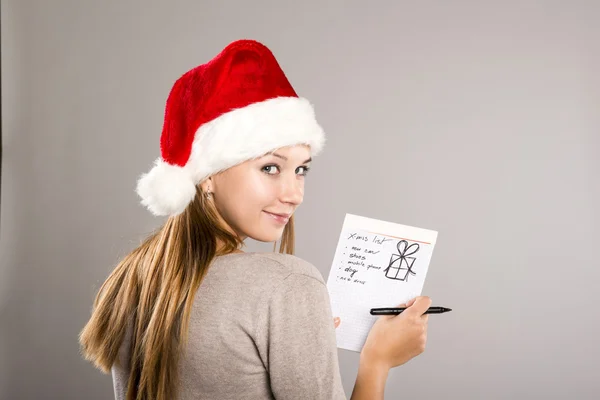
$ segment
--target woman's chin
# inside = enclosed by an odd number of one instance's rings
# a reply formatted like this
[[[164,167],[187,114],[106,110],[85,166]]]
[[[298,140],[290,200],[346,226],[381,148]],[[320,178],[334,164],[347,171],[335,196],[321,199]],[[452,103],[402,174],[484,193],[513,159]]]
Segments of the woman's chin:
[[[272,226],[268,226],[263,229],[260,229],[259,232],[250,232],[248,236],[254,240],[261,242],[274,242],[280,240],[283,234],[284,226],[279,227],[281,228],[276,228]]]

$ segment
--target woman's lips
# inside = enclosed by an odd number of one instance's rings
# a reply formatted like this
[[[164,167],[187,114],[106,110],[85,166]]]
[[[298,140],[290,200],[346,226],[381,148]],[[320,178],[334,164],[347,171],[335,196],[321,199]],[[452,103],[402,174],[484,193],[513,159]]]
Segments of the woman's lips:
[[[276,214],[265,211],[265,213],[266,213],[277,222],[281,224],[286,224],[289,220],[289,214],[288,216]]]

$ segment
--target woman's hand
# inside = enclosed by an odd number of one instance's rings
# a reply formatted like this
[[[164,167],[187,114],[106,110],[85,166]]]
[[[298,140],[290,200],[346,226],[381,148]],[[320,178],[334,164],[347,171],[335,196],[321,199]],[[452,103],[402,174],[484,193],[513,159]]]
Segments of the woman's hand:
[[[339,326],[341,321],[339,317],[335,317],[334,320],[334,327],[337,328]]]
[[[388,370],[405,363],[425,350],[427,335],[427,325],[429,315],[423,315],[431,305],[431,298],[424,296],[419,296],[405,304],[397,306],[408,308],[398,315],[381,315],[371,329],[361,352],[361,362]]]

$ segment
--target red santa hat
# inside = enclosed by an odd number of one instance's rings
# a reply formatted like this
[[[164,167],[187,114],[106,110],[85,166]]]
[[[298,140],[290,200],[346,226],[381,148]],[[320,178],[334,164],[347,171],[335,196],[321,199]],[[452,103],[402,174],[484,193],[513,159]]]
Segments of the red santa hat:
[[[196,185],[212,175],[248,160],[260,157],[281,147],[299,144],[309,144],[312,157],[321,151],[325,142],[324,132],[316,120],[313,108],[308,100],[298,96],[270,50],[262,44],[253,40],[239,40],[228,45],[212,60],[187,72],[176,81],[167,99],[164,124],[160,140],[161,157],[156,160],[152,169],[139,178],[136,190],[145,206],[155,215],[176,215],[183,212],[196,195]]]

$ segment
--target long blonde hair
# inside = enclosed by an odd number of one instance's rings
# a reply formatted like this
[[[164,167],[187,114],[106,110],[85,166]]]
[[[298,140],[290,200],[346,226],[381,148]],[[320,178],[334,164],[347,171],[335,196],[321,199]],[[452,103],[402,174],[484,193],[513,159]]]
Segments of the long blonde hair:
[[[178,373],[177,367],[180,354],[187,340],[189,318],[195,295],[214,257],[233,252],[245,244],[239,237],[231,233],[219,222],[218,213],[212,202],[206,199],[199,185],[195,198],[182,214],[168,218],[164,225],[144,240],[141,245],[123,258],[101,286],[94,301],[91,317],[81,332],[79,338],[82,355],[107,375],[116,361],[128,324],[132,323],[130,374],[128,382],[127,400],[171,400],[177,397]],[[294,221],[292,215],[283,232],[279,253],[294,254]],[[224,245],[219,249],[215,248],[220,241]]]

